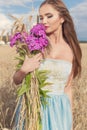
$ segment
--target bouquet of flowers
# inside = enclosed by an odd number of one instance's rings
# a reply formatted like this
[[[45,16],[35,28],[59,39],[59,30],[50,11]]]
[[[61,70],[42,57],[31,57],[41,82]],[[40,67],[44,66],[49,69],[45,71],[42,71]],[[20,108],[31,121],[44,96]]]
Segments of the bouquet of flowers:
[[[51,83],[46,82],[47,74],[50,73],[46,70],[38,70],[38,69],[26,75],[22,84],[20,87],[19,89],[18,87],[17,93],[20,98],[20,100],[18,100],[17,108],[18,108],[20,103],[20,115],[18,121],[17,120],[19,126],[17,126],[20,130],[24,127],[24,129],[27,130],[41,130],[41,104],[43,104],[45,106],[47,103],[45,99],[48,97],[47,92],[49,91],[43,90],[42,89],[43,87],[50,84]],[[17,71],[21,67],[24,61],[25,56],[31,57],[39,52],[41,52],[43,53],[45,48],[48,46],[48,42],[45,31],[45,27],[41,24],[36,24],[30,31],[30,33],[28,33],[23,29],[20,31],[15,31],[14,35],[12,37],[11,35],[10,44],[11,47],[15,46],[19,55],[17,58],[19,61],[17,65]],[[44,100],[40,100],[41,97],[44,97]],[[22,125],[24,124],[24,126]]]

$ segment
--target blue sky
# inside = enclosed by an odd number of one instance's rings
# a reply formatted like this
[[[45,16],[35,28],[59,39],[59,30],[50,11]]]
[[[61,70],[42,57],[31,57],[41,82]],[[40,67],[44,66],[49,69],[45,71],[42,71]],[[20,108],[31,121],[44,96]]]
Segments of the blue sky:
[[[1,34],[1,30],[5,29],[9,30],[9,28],[12,23],[12,18],[11,20],[8,16],[8,14],[11,14],[17,17],[26,16],[26,18],[30,15],[31,11],[30,10],[32,9],[32,5],[34,6],[35,10],[33,13],[36,14],[40,4],[43,0],[33,0],[33,3],[32,0],[10,0],[12,1],[7,0],[3,1],[5,0],[0,0],[0,32]],[[86,25],[87,21],[87,0],[63,0],[63,1],[66,5],[69,10],[74,22],[77,34],[79,40],[87,40],[87,23]]]

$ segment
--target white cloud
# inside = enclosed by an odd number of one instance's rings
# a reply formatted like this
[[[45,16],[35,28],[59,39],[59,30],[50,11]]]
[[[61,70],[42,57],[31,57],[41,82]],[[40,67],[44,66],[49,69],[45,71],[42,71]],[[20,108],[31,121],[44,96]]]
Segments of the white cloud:
[[[5,16],[6,12],[5,7],[10,7],[11,7],[11,8],[9,8],[9,12],[13,12],[14,12],[14,13],[12,13],[12,15],[18,17],[19,19],[22,15],[24,18],[26,23],[28,24],[29,22],[29,15],[31,14],[36,15],[37,14],[37,10],[36,8],[34,12],[29,12],[25,14],[18,14],[20,13],[15,14],[15,10],[14,9],[13,7],[12,9],[12,4],[14,6],[26,6],[27,8],[28,4],[26,3],[29,3],[33,1],[33,2],[42,1],[40,0],[14,0],[8,1],[10,0],[3,1],[5,0],[0,0],[0,8],[1,6],[0,11],[0,35],[2,31],[4,28],[7,32],[8,31],[11,29],[12,21],[12,19],[8,19],[10,18],[6,15]],[[34,18],[34,22],[36,20],[35,16]],[[11,10],[13,9],[13,11]]]
[[[81,3],[74,7],[70,9],[70,12],[74,20],[75,25],[77,33],[79,38],[83,40],[87,40],[87,1],[86,1],[82,3]]]
[[[12,1],[8,0],[4,1],[5,0],[0,0],[0,6],[6,6],[4,5],[8,6],[13,5],[17,5],[21,6],[25,5],[25,3],[33,1],[31,0],[10,0]]]
[[[8,29],[11,25],[11,21],[3,14],[0,13],[0,33],[1,33],[3,29],[8,30]]]
[[[9,15],[9,17],[2,13],[0,13],[0,35],[4,28],[5,30],[5,35],[7,31],[8,33],[11,29],[12,23],[13,25],[14,20],[12,17],[11,19]],[[17,18],[22,18],[23,16],[23,22],[24,20],[25,24],[27,24],[28,27],[30,23],[29,20],[29,16],[32,14],[33,14],[33,20],[32,24],[35,23],[36,23],[36,18],[37,10],[36,10],[32,13],[32,11],[26,14],[12,14],[12,16],[15,16]],[[9,20],[9,18],[10,18],[10,19]]]
[[[80,40],[82,39],[86,39],[87,41],[87,0],[84,1],[86,2],[83,2],[77,5],[70,9],[70,12],[73,18],[75,25],[78,36]],[[4,6],[2,7],[4,8],[0,8],[0,13],[1,11],[0,16],[0,32],[1,34],[1,30],[5,28],[6,30],[11,24],[12,22],[5,14],[1,13],[5,11],[3,11],[5,8],[5,6],[9,6],[11,7],[12,5],[27,6],[26,4],[28,1],[28,3],[32,1],[32,0],[10,0],[12,1],[6,0],[7,1],[1,0],[0,1],[0,5],[1,7]],[[23,17],[28,18],[31,13],[30,11],[29,13],[25,14],[21,14],[21,15],[17,13],[18,14],[11,14],[18,17],[25,16]],[[35,14],[36,16],[37,11],[33,11],[35,12],[31,14]],[[35,1],[43,1],[41,0],[33,0],[33,1],[37,2]]]
[[[31,2],[42,1],[40,0],[0,0],[0,6],[6,6],[4,5],[9,6],[13,5],[16,6],[14,5],[19,6],[28,6],[25,4]]]

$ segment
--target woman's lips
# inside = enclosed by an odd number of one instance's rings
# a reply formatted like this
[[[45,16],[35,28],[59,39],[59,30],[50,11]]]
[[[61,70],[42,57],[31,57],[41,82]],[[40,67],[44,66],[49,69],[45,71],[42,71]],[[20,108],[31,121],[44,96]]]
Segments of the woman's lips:
[[[50,26],[45,26],[45,29],[48,29],[49,27]]]

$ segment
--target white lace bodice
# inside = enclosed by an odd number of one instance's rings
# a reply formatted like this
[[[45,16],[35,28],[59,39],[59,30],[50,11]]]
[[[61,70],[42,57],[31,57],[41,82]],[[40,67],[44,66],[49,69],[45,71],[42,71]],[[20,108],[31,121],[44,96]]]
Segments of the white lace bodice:
[[[52,85],[46,86],[42,89],[45,89],[51,91],[48,93],[56,93],[54,94],[63,93],[64,91],[64,89],[67,83],[68,79],[69,76],[72,68],[72,63],[71,63],[67,61],[63,60],[49,59],[47,58],[43,61],[42,62],[39,69],[42,70],[49,70],[50,72],[48,75],[47,81],[53,84],[50,84]]]

